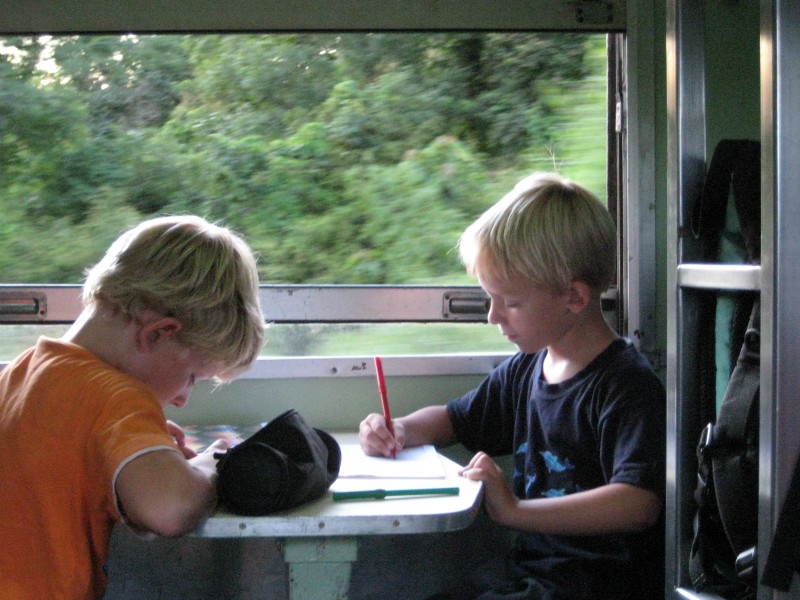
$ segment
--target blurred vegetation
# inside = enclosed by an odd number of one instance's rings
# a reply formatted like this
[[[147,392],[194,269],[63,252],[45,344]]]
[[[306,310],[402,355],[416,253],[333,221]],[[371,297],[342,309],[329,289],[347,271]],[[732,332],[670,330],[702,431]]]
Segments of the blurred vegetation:
[[[96,261],[123,228],[160,213],[196,213],[240,231],[260,255],[261,278],[264,283],[457,283],[467,281],[453,249],[462,229],[523,176],[534,170],[555,170],[584,184],[605,200],[606,148],[606,88],[605,37],[601,35],[489,33],[375,33],[371,34],[88,36],[59,38],[1,37],[0,43],[0,283],[80,283],[85,268]]]

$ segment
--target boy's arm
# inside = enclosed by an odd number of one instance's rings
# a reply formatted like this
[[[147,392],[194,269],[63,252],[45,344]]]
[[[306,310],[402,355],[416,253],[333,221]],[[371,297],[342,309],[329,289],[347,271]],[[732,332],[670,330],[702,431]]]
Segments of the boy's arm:
[[[556,535],[596,535],[612,533],[641,531],[651,526],[658,520],[663,503],[655,492],[624,483],[611,483],[594,489],[558,497],[521,500],[515,496],[502,469],[486,454],[479,452],[461,472],[466,478],[483,481],[485,485],[487,510],[491,518],[499,524],[516,530]]]
[[[226,443],[220,440],[188,462],[180,453],[169,450],[158,450],[144,454],[134,459],[122,468],[116,479],[115,490],[126,522],[135,530],[149,531],[165,537],[175,537],[192,531],[203,517],[211,513],[216,505],[216,461],[213,457],[214,452],[224,451]]]
[[[455,441],[453,428],[446,407],[442,405],[435,405],[422,408],[406,416],[392,420],[395,435],[393,437],[387,428],[383,415],[375,413],[368,415],[361,423],[359,429],[359,437],[362,449],[366,454],[376,456],[391,456],[393,450],[398,451],[405,447],[419,446],[426,444],[432,444],[441,447],[449,445]]]

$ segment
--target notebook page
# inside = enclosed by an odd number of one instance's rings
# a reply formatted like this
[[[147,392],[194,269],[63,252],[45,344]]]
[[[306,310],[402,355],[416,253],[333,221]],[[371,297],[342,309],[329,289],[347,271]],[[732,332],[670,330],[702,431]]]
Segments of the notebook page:
[[[442,461],[434,446],[428,445],[404,449],[397,453],[396,458],[374,457],[366,455],[358,444],[341,444],[342,460],[339,474],[339,478],[443,478],[447,475]]]

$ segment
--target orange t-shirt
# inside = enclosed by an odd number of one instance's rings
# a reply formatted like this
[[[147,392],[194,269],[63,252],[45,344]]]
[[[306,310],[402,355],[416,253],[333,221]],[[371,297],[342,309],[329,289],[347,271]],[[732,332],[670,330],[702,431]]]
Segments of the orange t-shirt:
[[[166,427],[165,416],[156,397],[145,384],[117,370],[79,346],[44,337],[0,373],[0,438],[2,446],[0,461],[0,538],[4,547],[0,555],[0,598],[18,600],[52,598],[67,600],[101,599],[108,583],[104,570],[113,523],[121,518],[114,489],[117,473],[130,461],[146,452],[161,450],[179,451]]]

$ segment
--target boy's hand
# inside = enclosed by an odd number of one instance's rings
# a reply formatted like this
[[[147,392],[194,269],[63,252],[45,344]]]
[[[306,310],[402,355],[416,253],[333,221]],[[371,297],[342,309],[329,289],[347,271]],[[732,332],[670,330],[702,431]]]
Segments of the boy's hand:
[[[215,479],[217,473],[216,468],[218,459],[214,457],[214,453],[223,453],[229,448],[229,444],[227,440],[220,439],[215,441],[206,449],[189,460],[191,465],[204,473],[210,479]]]
[[[185,434],[182,428],[172,421],[168,420],[167,423],[168,430],[170,434],[174,439],[179,449],[187,460],[193,458],[197,455],[193,450],[185,445]]]
[[[459,474],[471,480],[483,481],[485,489],[485,500],[487,511],[491,519],[499,524],[503,525],[503,517],[509,515],[518,504],[519,500],[514,494],[503,471],[497,463],[484,452],[478,452],[465,467],[460,470]]]
[[[405,440],[405,432],[401,421],[393,419],[394,436],[389,432],[383,414],[372,413],[361,422],[359,428],[359,439],[362,450],[369,456],[381,456],[390,457],[393,453],[402,450]]]

